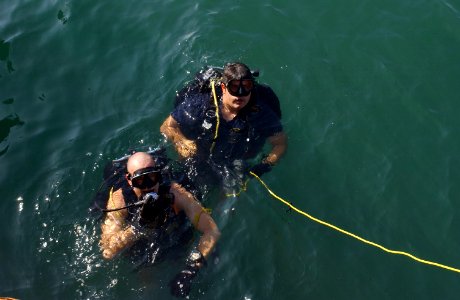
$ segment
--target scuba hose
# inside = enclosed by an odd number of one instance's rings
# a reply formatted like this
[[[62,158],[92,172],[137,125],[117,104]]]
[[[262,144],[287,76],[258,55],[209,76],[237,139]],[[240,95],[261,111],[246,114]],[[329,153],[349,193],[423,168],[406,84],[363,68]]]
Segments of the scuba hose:
[[[143,199],[134,203],[123,207],[111,209],[102,209],[102,212],[106,212],[104,213],[118,211],[123,209],[127,209],[133,207],[141,206],[151,201],[156,201],[159,197],[157,193],[152,192],[145,195],[144,195]],[[110,192],[110,199],[112,196],[113,188]]]

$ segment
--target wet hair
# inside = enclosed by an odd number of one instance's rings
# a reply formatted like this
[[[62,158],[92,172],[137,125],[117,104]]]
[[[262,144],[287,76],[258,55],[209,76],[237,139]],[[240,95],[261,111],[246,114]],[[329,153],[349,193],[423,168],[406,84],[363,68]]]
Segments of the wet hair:
[[[224,68],[222,76],[222,82],[226,84],[227,83],[232,80],[237,79],[235,80],[248,79],[254,80],[254,78],[248,66],[242,63],[238,62],[234,62],[226,65]]]

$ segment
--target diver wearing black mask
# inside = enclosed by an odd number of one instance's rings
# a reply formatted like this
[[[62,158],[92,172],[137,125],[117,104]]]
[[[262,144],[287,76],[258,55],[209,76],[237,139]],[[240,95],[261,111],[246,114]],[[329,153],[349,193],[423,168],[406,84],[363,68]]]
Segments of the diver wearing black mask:
[[[211,72],[205,72],[196,78],[195,85],[184,87],[177,95],[175,108],[159,129],[168,139],[172,141],[179,155],[184,158],[191,158],[198,163],[193,167],[200,171],[204,162],[219,166],[232,166],[238,160],[252,163],[245,168],[259,176],[270,171],[284,154],[287,147],[287,139],[281,123],[281,112],[278,98],[271,88],[255,81],[258,71],[251,71],[247,65],[239,62],[227,64],[220,73],[220,78],[212,79],[208,85],[210,90],[205,89],[205,83],[200,83],[200,77],[205,78],[206,74],[215,74]],[[271,146],[270,152],[255,162],[250,160],[258,157],[267,141]],[[209,174],[209,168],[200,173]],[[195,176],[192,182],[204,176]]]
[[[195,228],[202,233],[199,243],[187,260],[184,270],[179,273],[170,284],[172,294],[178,296],[185,296],[189,294],[191,282],[214,248],[220,234],[216,224],[209,214],[193,196],[177,183],[165,184],[162,179],[161,170],[156,167],[154,159],[146,152],[137,152],[128,159],[126,179],[129,188],[111,189],[105,210],[106,214],[102,226],[102,233],[100,243],[102,254],[105,259],[112,259],[118,254],[136,244],[143,236],[151,234],[151,230],[160,228],[166,224],[169,218],[182,213],[188,218]]]

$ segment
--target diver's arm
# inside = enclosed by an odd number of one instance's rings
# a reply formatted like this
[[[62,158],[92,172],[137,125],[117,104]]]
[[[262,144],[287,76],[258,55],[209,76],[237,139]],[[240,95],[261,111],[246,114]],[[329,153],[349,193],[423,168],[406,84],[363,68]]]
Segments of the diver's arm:
[[[287,137],[284,132],[279,132],[268,138],[268,140],[272,147],[271,151],[268,155],[263,161],[271,165],[275,165],[284,154],[287,148]]]
[[[204,257],[207,258],[214,248],[220,236],[220,232],[216,224],[212,218],[199,202],[194,198],[192,194],[176,183],[171,184],[171,192],[173,192],[175,196],[174,204],[179,211],[183,210],[196,229],[202,233],[199,243],[197,248]]]
[[[174,143],[177,151],[181,157],[186,158],[192,156],[196,154],[196,145],[194,141],[190,140],[185,137],[180,129],[180,127],[176,120],[170,115],[163,123],[160,128],[160,132],[166,136],[170,140]]]
[[[125,221],[127,214],[127,210],[123,209],[122,210],[106,213],[103,223],[101,227],[102,231],[100,243],[102,254],[105,259],[111,259],[126,248],[132,245],[137,238],[136,232],[132,226],[125,228]],[[112,209],[126,206],[122,194],[121,189],[112,193],[107,205],[107,209]]]
[[[203,232],[196,250],[195,248],[187,258],[185,267],[170,281],[169,285],[171,289],[171,294],[177,297],[187,297],[190,291],[192,282],[201,268],[206,264],[206,260],[209,256],[214,248],[220,236],[220,233],[215,223],[211,217],[195,198],[181,186],[176,183],[172,183],[170,191],[175,195],[174,206],[175,212],[184,211],[197,230]]]

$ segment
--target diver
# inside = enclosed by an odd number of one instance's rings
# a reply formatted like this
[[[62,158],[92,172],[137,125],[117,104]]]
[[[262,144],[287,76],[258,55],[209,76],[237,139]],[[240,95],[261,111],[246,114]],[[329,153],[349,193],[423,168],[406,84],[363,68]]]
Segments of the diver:
[[[256,82],[255,78],[259,72],[252,72],[247,65],[239,62],[227,64],[222,71],[211,69],[198,74],[194,84],[187,86],[177,94],[175,108],[162,124],[160,130],[174,145],[180,157],[193,165],[193,179],[198,180],[203,176],[215,180],[215,174],[222,178],[236,172],[238,175],[232,179],[240,181],[241,173],[253,172],[259,176],[271,170],[278,162],[285,152],[287,147],[287,139],[281,123],[281,112],[278,98],[270,87]],[[271,146],[270,152],[253,165],[248,167],[248,160],[256,157],[262,150],[267,140]]]
[[[102,232],[100,242],[103,257],[108,260],[112,259],[117,255],[129,249],[136,249],[136,244],[140,243],[143,247],[157,245],[161,248],[161,243],[170,240],[179,227],[180,219],[189,220],[197,230],[202,233],[198,244],[187,258],[185,269],[178,273],[170,283],[171,293],[176,296],[184,297],[188,295],[190,290],[192,281],[213,250],[220,236],[220,232],[215,222],[209,214],[194,197],[191,193],[185,190],[182,186],[175,182],[163,179],[161,167],[149,153],[143,152],[137,152],[130,156],[127,162],[125,178],[122,183],[111,189],[104,212],[105,216],[101,226]],[[142,243],[143,240],[151,240],[162,241],[158,243]],[[150,252],[154,256],[159,252],[155,250]],[[190,223],[186,222],[190,229]]]

